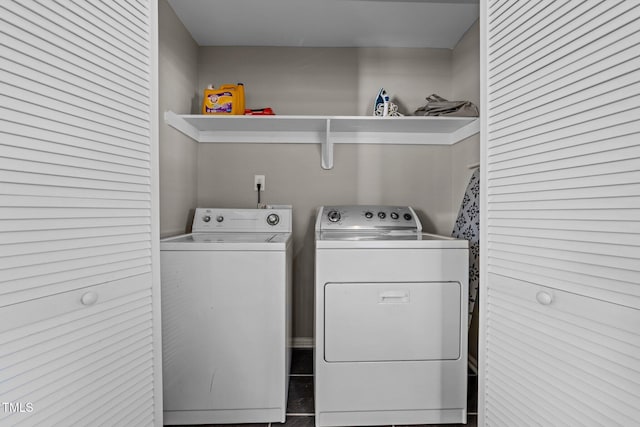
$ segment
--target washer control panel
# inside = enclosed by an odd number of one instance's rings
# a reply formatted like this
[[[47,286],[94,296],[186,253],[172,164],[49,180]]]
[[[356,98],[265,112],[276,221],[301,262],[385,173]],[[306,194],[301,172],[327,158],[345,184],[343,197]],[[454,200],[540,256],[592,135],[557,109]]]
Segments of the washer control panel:
[[[291,207],[277,207],[262,209],[233,209],[211,208],[197,208],[194,215],[192,232],[222,232],[226,231],[241,232],[291,232],[292,228],[292,218]]]
[[[352,231],[371,230],[404,230],[421,231],[421,225],[412,207],[406,206],[364,205],[339,205],[337,206],[327,206],[321,207],[319,213],[316,224],[317,231],[334,230]]]

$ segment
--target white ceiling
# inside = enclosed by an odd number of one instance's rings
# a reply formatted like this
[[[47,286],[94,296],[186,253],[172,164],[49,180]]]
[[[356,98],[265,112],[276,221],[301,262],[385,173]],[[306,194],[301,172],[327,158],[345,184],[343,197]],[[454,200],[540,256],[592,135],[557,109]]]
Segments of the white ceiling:
[[[470,26],[479,18],[478,0],[169,0],[170,5],[198,44],[202,46],[290,46],[313,47],[408,47],[453,48]]]

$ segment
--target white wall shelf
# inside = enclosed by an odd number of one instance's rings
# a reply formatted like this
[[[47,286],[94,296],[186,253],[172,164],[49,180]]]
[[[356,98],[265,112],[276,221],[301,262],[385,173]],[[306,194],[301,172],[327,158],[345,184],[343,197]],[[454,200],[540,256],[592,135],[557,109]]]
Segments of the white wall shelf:
[[[310,143],[322,145],[322,168],[327,169],[333,168],[333,144],[355,144],[452,145],[479,132],[479,122],[478,118],[456,117],[384,117],[362,116],[241,116],[201,115],[179,115],[168,110],[165,114],[165,122],[200,143]]]

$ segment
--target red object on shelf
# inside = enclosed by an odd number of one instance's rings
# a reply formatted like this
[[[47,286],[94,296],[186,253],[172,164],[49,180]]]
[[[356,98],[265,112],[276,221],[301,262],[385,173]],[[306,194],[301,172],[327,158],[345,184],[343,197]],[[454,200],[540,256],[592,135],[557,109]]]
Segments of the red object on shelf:
[[[245,109],[244,115],[276,115],[270,107],[265,107],[267,108],[257,109]]]

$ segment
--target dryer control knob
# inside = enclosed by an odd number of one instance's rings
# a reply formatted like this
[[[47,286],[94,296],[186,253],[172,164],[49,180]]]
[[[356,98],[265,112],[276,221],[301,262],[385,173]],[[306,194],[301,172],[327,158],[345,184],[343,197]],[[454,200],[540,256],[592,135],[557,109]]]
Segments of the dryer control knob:
[[[341,218],[341,216],[339,212],[335,210],[332,210],[328,212],[327,216],[330,222],[338,222]]]
[[[398,213],[394,212],[393,212],[390,214],[391,218],[395,220],[399,218],[399,217]]]
[[[207,215],[203,217],[202,220],[206,223],[210,222],[211,220],[211,216]]]
[[[220,215],[216,217],[216,221],[219,223],[223,222],[224,221],[224,217],[221,215]]]
[[[365,214],[365,216],[367,219],[371,219],[373,217],[373,213],[369,211],[368,210]]]
[[[408,221],[410,221],[412,219],[412,215],[408,213],[405,213],[404,215],[404,219]]]
[[[279,222],[279,217],[277,214],[273,213],[272,213],[267,216],[266,220],[269,225],[274,226],[278,224]]]
[[[386,217],[386,213],[381,211],[379,212],[378,213],[378,217],[381,219],[385,219]]]

